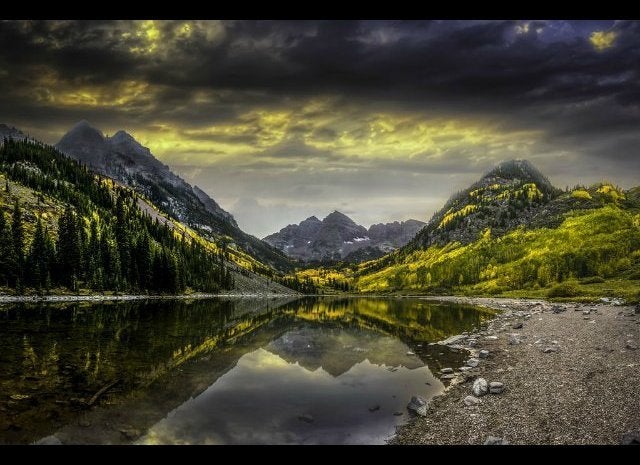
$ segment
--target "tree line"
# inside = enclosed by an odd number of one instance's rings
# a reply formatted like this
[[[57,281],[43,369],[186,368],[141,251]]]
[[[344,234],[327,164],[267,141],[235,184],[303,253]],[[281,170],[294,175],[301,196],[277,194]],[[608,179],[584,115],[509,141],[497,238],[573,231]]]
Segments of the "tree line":
[[[0,168],[9,178],[37,191],[39,196],[48,195],[65,203],[66,207],[57,222],[57,232],[44,225],[41,217],[37,217],[32,238],[26,237],[23,207],[16,200],[9,216],[0,210],[0,286],[7,286],[21,293],[26,287],[44,291],[60,285],[74,291],[83,288],[97,290],[180,293],[189,288],[197,291],[212,292],[234,288],[234,279],[222,256],[194,240],[172,230],[166,222],[162,224],[139,208],[136,194],[92,173],[84,166],[64,156],[51,147],[27,141],[5,140],[0,149]]]

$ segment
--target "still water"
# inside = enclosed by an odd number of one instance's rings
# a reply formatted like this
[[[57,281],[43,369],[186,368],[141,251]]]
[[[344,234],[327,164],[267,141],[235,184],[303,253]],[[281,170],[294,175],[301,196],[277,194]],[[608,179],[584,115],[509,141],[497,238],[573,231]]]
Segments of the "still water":
[[[60,442],[64,443],[211,444],[383,444],[410,415],[405,407],[413,394],[429,398],[442,392],[445,386],[437,377],[440,368],[461,366],[467,354],[430,343],[480,326],[494,314],[480,307],[412,299],[334,298],[260,299],[239,298],[186,301],[168,301],[16,305],[0,306],[0,443]]]

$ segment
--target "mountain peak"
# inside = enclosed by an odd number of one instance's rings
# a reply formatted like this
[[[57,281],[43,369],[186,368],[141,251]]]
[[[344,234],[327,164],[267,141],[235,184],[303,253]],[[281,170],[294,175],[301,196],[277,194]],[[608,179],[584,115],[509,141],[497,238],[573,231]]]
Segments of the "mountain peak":
[[[314,215],[312,216],[311,216],[302,221],[300,224],[305,223],[320,223],[321,221]]]
[[[333,212],[328,215],[324,218],[323,222],[326,223],[346,222],[355,224],[355,222],[350,218],[346,215],[336,210],[333,211]]]
[[[94,133],[100,135],[101,138],[105,138],[104,137],[103,133],[98,129],[93,126],[86,120],[81,120],[72,127],[67,134],[78,133],[87,133],[85,134]]]
[[[125,131],[123,130],[118,130],[110,139],[115,142],[137,142],[134,137]]]
[[[64,145],[69,142],[87,144],[103,143],[105,139],[103,133],[95,127],[91,126],[89,122],[85,120],[81,120],[72,127],[63,137],[60,141],[58,145]]]
[[[530,180],[537,183],[539,181],[545,184],[550,184],[546,177],[530,162],[524,159],[514,159],[501,162],[482,177],[484,178],[493,177],[499,177],[507,179],[515,179]]]
[[[0,123],[0,143],[4,138],[16,140],[23,139],[27,137],[22,131],[14,127],[10,126],[6,124]]]

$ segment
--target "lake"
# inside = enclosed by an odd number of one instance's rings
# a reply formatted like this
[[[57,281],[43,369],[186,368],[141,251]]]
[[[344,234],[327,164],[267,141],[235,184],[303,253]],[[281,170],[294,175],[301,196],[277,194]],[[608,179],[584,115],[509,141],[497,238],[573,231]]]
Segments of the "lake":
[[[79,444],[382,444],[412,415],[405,407],[414,394],[430,399],[446,388],[438,376],[442,367],[461,367],[468,353],[430,343],[479,327],[495,314],[491,310],[474,306],[406,298],[319,297],[295,299],[216,298],[207,300],[48,304],[13,304],[0,306],[0,443],[58,442]]]

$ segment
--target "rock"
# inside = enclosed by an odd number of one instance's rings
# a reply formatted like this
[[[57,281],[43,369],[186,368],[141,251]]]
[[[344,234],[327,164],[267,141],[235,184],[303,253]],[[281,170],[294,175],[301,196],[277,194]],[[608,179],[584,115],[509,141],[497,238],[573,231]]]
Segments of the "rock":
[[[440,375],[440,379],[446,380],[450,380],[455,378],[455,374],[445,374],[441,376]]]
[[[133,428],[126,428],[120,430],[121,433],[126,439],[130,440],[134,440],[138,438],[141,434],[140,430]]]
[[[485,349],[481,350],[480,349],[479,356],[481,358],[487,358],[489,355],[489,351]]]
[[[479,397],[488,393],[488,385],[487,381],[483,378],[477,378],[474,382],[472,388],[472,390],[475,396]]]
[[[637,350],[638,348],[637,344],[635,344],[633,340],[627,340],[626,343],[625,348],[629,350]]]
[[[473,368],[468,366],[464,366],[457,369],[461,372],[465,372],[473,369]]]
[[[628,432],[624,434],[621,440],[621,444],[626,445],[640,445],[640,430],[634,430]]]
[[[502,438],[500,438],[492,436],[488,436],[484,443],[484,445],[509,445],[508,441]]]
[[[465,339],[466,339],[466,335],[463,334],[459,335],[452,336],[440,342],[440,344],[445,345],[455,344],[461,342]]]
[[[521,329],[523,327],[523,323],[520,321],[518,322],[513,323],[512,328],[515,329]]]
[[[516,345],[521,344],[522,340],[521,342],[520,335],[518,334],[510,334],[508,344],[511,345]]]
[[[559,348],[554,346],[550,346],[543,349],[543,353],[547,353],[558,352]]]
[[[592,319],[588,316],[583,317],[584,320],[588,320]]]
[[[481,403],[481,400],[476,397],[469,395],[464,398],[464,402],[466,406],[470,406],[477,405]]]
[[[588,315],[590,314],[590,310],[585,310],[581,313],[583,313],[583,315]]]
[[[406,354],[408,356],[413,356],[417,355],[415,353],[411,351],[407,351]]]
[[[407,407],[408,410],[414,411],[417,415],[422,416],[426,416],[427,412],[427,401],[420,396],[413,396]]]
[[[305,414],[298,416],[298,420],[308,423],[312,423],[314,421],[314,417],[309,414]]]
[[[91,426],[91,422],[87,421],[89,420],[82,419],[80,421],[79,419],[78,425],[85,428]]]
[[[466,361],[466,365],[473,368],[477,367],[479,363],[479,360],[475,358],[470,358],[470,359]]]
[[[638,304],[635,306],[634,313],[637,314],[635,315],[640,314],[640,304]]]
[[[485,339],[488,340],[497,340],[498,338],[497,336],[493,335],[492,335],[485,336]]]
[[[503,392],[504,391],[504,387],[503,383],[499,382],[490,382],[489,385],[489,393],[494,394],[499,394]]]
[[[566,309],[565,308],[561,306],[555,305],[556,306],[552,306],[552,309],[551,307],[553,313],[556,314],[566,311]]]
[[[403,412],[397,411],[392,414],[395,416],[402,416],[403,414]]]
[[[477,344],[477,340],[475,339],[470,339],[467,341],[467,345],[471,347],[475,347]]]
[[[369,411],[372,412],[379,411],[380,410],[380,406],[379,405],[376,405],[371,407],[370,406]]]
[[[35,445],[64,445],[58,437],[54,435],[50,435],[43,438],[33,443]]]
[[[448,367],[440,370],[442,374],[450,374],[454,372],[455,371],[451,368],[448,368]]]

